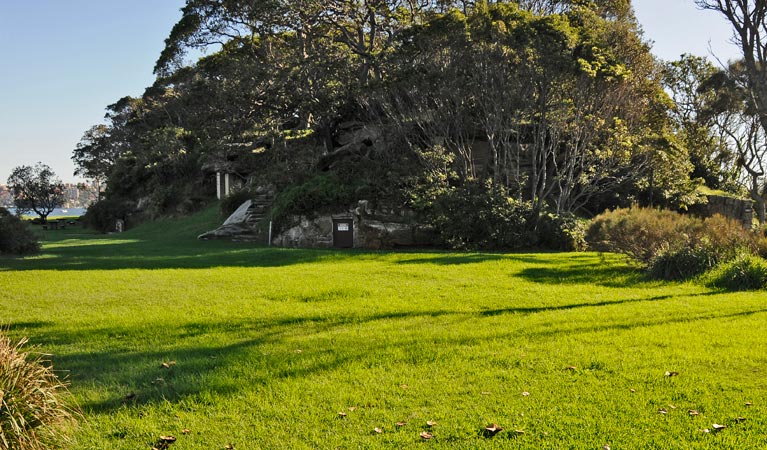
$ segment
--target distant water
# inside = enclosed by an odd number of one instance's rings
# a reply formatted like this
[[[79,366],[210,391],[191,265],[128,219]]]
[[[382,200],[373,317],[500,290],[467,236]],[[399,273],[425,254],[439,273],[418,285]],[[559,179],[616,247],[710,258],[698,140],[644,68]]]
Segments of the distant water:
[[[84,215],[87,210],[86,208],[57,208],[47,217],[50,219],[58,217],[78,217]],[[32,217],[38,217],[33,211],[25,215]],[[13,214],[15,214],[15,208],[6,208]]]

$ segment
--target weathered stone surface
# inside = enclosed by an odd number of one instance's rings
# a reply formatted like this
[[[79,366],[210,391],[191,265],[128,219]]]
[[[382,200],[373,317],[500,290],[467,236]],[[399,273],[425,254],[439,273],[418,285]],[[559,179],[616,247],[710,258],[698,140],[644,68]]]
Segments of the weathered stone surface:
[[[413,221],[412,215],[409,211],[401,209],[397,210],[393,208],[377,211],[371,208],[369,202],[361,200],[356,207],[346,211],[341,211],[337,214],[327,214],[311,219],[304,217],[293,219],[298,224],[273,237],[272,244],[276,246],[287,247],[326,248],[333,247],[333,218],[353,218],[354,247],[359,248],[377,249],[410,246],[427,246],[432,244],[433,236],[429,229]]]
[[[247,199],[234,213],[233,212],[219,228],[199,235],[198,239],[204,240],[215,239],[232,239],[249,240],[254,239],[257,235],[256,231],[250,226],[247,220],[249,216],[248,211],[253,201]]]

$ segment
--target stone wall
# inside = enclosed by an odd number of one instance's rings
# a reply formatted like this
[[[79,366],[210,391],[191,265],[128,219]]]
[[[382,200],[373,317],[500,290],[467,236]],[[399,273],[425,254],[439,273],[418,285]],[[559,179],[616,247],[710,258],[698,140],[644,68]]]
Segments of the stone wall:
[[[272,244],[276,246],[287,247],[320,248],[333,248],[333,219],[353,219],[354,247],[358,248],[375,249],[420,246],[427,246],[432,244],[433,236],[430,229],[416,222],[413,213],[407,210],[384,206],[373,210],[365,200],[359,202],[356,208],[334,214],[321,215],[314,218],[300,217],[294,218],[295,226],[273,237]]]
[[[753,201],[748,199],[741,199],[730,197],[715,195],[707,195],[708,204],[703,206],[702,215],[709,217],[718,214],[741,222],[745,227],[750,229],[752,225],[753,215]]]

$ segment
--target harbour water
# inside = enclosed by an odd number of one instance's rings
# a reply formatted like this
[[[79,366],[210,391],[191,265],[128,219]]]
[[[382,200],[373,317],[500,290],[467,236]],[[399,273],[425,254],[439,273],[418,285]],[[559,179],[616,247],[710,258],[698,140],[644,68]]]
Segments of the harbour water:
[[[78,217],[84,215],[87,210],[86,208],[56,208],[48,217],[48,219],[52,219],[58,217]],[[25,216],[34,217],[38,217],[33,211],[26,214]],[[15,208],[7,208],[10,213],[15,214]]]

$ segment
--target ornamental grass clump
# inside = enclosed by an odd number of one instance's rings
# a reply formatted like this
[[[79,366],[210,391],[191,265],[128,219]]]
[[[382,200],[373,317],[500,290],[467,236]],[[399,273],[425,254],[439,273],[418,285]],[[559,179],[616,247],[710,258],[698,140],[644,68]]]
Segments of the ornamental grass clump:
[[[44,450],[58,448],[66,448],[66,433],[75,423],[79,413],[66,403],[70,398],[66,384],[59,379],[53,371],[49,361],[42,355],[23,350],[23,346],[27,343],[27,339],[22,339],[15,344],[6,336],[0,333],[0,450]]]

